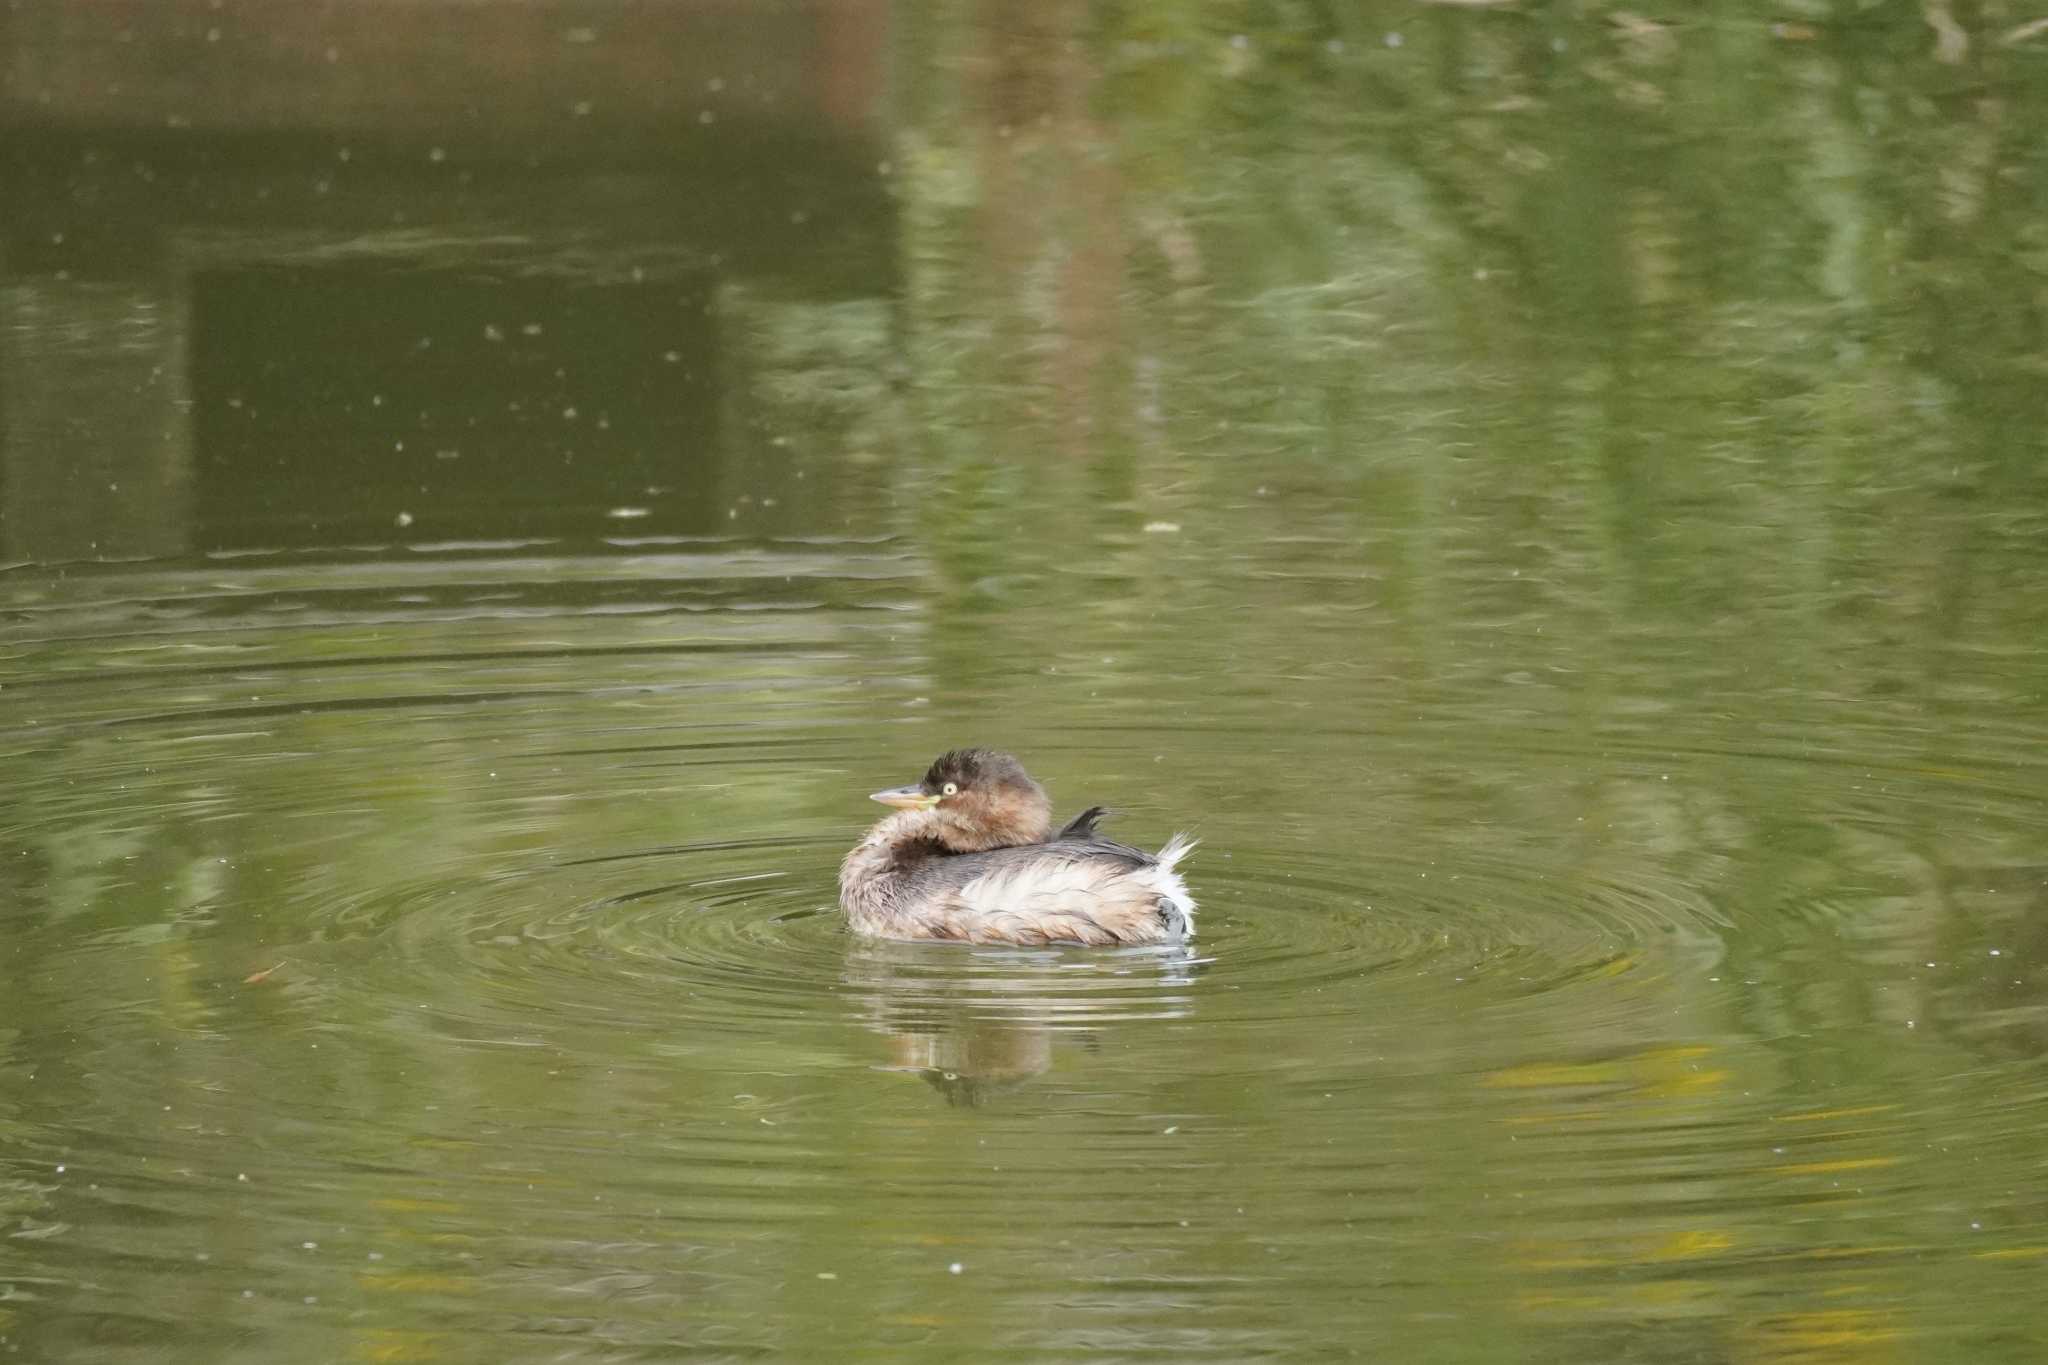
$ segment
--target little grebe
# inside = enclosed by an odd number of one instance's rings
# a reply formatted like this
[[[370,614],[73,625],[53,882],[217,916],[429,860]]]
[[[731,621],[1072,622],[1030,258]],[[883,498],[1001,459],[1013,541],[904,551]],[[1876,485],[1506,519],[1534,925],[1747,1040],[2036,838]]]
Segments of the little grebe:
[[[977,943],[1116,945],[1175,943],[1192,937],[1195,904],[1174,868],[1195,842],[1178,834],[1156,855],[1107,840],[1094,830],[1106,810],[1094,806],[1052,834],[1050,800],[1013,756],[985,749],[962,749],[941,755],[918,784],[874,793],[872,799],[897,808],[844,857],[840,873],[840,902],[854,931],[885,938],[959,940]]]

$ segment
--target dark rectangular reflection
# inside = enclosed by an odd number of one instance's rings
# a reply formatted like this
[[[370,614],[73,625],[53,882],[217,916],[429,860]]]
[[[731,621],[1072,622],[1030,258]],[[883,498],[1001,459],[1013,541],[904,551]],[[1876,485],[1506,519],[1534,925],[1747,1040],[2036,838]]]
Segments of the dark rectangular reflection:
[[[601,532],[613,509],[646,509],[635,527],[675,532],[709,531],[720,525],[718,359],[709,274],[621,284],[379,263],[213,269],[194,277],[191,377],[195,446],[194,548],[323,545],[405,531],[409,539]]]

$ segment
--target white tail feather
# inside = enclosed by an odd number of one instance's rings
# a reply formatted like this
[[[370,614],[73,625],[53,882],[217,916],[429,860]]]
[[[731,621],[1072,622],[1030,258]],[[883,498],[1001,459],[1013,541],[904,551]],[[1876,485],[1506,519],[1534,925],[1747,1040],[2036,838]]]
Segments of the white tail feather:
[[[1175,869],[1177,864],[1198,846],[1199,840],[1182,832],[1176,832],[1157,855],[1158,866],[1154,874],[1156,889],[1171,899],[1183,917],[1186,935],[1193,935],[1193,917],[1196,905],[1184,882]]]
[[[1199,845],[1200,840],[1183,832],[1176,832],[1156,856],[1163,869],[1169,872],[1173,871],[1177,864]]]

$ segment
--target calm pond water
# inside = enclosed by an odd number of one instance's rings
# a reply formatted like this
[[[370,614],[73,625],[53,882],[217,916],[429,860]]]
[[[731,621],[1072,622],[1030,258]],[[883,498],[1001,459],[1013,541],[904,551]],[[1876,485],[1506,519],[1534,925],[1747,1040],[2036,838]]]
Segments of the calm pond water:
[[[0,1356],[38,1362],[1325,1359],[1572,1362],[2038,1362],[2048,1348],[2048,315],[2048,38],[1989,6],[1687,11],[1125,4],[664,6],[91,8],[24,0],[8,8],[0,217]],[[1015,749],[1069,812],[1103,801],[1133,842],[1191,830],[1200,936],[1184,955],[979,950],[852,941],[834,909],[836,860],[878,810],[862,798],[964,742]]]

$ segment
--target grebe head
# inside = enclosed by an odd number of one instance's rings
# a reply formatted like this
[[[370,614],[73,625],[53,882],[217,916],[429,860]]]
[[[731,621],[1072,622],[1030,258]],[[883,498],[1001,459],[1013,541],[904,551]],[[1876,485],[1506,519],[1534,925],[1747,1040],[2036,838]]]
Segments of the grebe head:
[[[953,852],[968,852],[1042,842],[1051,834],[1051,803],[1046,793],[1013,756],[986,748],[952,749],[935,761],[918,784],[873,793],[870,799],[904,810],[927,812],[927,833]]]

